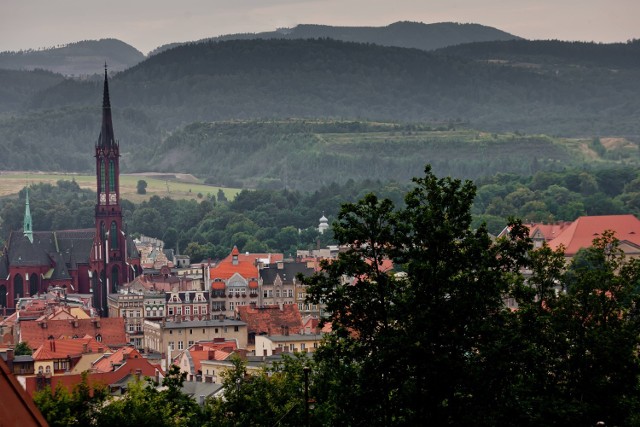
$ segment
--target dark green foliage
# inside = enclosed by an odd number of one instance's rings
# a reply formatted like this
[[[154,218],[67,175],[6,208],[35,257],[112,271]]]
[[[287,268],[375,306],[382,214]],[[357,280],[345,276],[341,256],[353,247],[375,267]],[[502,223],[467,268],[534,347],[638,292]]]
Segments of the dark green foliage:
[[[124,426],[175,427],[202,426],[203,421],[201,409],[192,398],[181,392],[181,388],[185,379],[186,374],[180,372],[178,366],[172,365],[162,383],[163,387],[160,391],[156,389],[157,384],[140,380],[130,383],[126,394],[121,398],[113,400],[101,410],[95,425],[107,427],[112,426]]]
[[[340,254],[337,261],[323,264],[324,273],[305,280],[313,302],[325,301],[334,332],[315,357],[322,368],[319,380],[327,386],[317,398],[330,407],[323,409],[334,416],[329,423],[337,425],[410,425],[426,420],[441,425],[463,420],[476,405],[475,396],[480,390],[469,374],[483,370],[486,361],[476,352],[485,346],[491,346],[497,335],[492,332],[501,315],[502,295],[507,292],[529,246],[524,236],[526,230],[517,223],[512,228],[512,240],[493,244],[484,228],[472,232],[470,209],[475,190],[471,183],[450,179],[437,179],[427,167],[424,178],[415,179],[415,188],[405,196],[406,207],[397,211],[391,202],[369,195],[356,204],[344,204],[333,228],[338,242],[351,245],[351,250]],[[406,275],[392,276],[382,267],[385,258],[393,259]],[[343,284],[343,276],[356,278],[354,284]]]
[[[14,349],[14,353],[16,356],[25,355],[30,355],[34,352],[33,351],[26,342],[21,342],[17,344],[16,345]]]
[[[86,372],[82,376],[82,381],[74,386],[72,392],[69,392],[60,382],[58,387],[53,391],[48,387],[35,393],[34,397],[34,401],[51,427],[59,426],[60,427],[79,426],[79,427],[100,425],[97,419],[103,410],[102,406],[108,399],[108,388],[95,384],[89,385]]]
[[[146,194],[147,182],[144,180],[139,180],[137,184],[137,194]]]
[[[309,382],[313,385],[314,362],[301,353],[297,353],[293,355],[284,355],[282,361],[264,368],[256,374],[247,374],[245,367],[246,363],[238,357],[232,358],[233,368],[223,374],[224,399],[215,399],[208,402],[208,413],[209,421],[205,426],[244,426],[248,425],[257,426],[297,426],[306,425],[304,394],[304,378],[303,367],[310,367],[311,377]],[[312,425],[325,425],[320,422],[318,415],[314,415]]]
[[[123,168],[148,169],[152,155],[154,168],[165,170],[188,161],[202,174],[228,186],[220,167],[229,172],[228,164],[208,156],[213,151],[233,157],[235,151],[268,140],[271,151],[243,151],[253,166],[271,163],[263,159],[280,160],[271,171],[258,170],[251,185],[264,188],[282,188],[297,184],[296,168],[312,170],[305,179],[316,173],[318,157],[325,166],[334,161],[344,170],[355,169],[344,153],[297,154],[302,146],[316,142],[312,135],[288,137],[285,133],[274,139],[248,133],[243,140],[228,140],[214,133],[197,136],[198,122],[291,118],[404,121],[426,123],[441,129],[463,126],[490,131],[579,136],[592,135],[638,135],[638,121],[633,113],[638,109],[640,81],[636,58],[638,43],[606,45],[516,41],[500,44],[477,45],[480,58],[454,49],[439,56],[415,49],[404,49],[320,39],[312,40],[239,40],[188,44],[161,53],[113,77],[111,87],[117,137],[123,141]],[[84,148],[98,135],[99,113],[101,91],[100,82],[33,76],[11,76],[2,110],[21,114],[0,119],[0,148],[12,155],[0,161],[2,169],[91,169],[91,158],[65,163],[56,153],[85,153]],[[471,178],[491,156],[469,154],[466,161],[449,159],[449,153],[441,161],[438,156],[421,157],[420,161],[430,160],[437,172]],[[381,153],[392,153],[389,144],[381,144],[377,149],[364,148],[366,155],[358,160],[371,164],[371,175],[389,169],[403,170],[408,165],[393,158],[378,158]],[[518,161],[497,159],[489,169],[520,167],[535,172],[555,156],[525,152]],[[504,50],[506,65],[491,63],[485,59],[502,59],[493,55]],[[167,138],[172,132],[196,121],[196,130],[188,126],[180,134]],[[297,144],[298,148],[289,156],[281,156]],[[24,81],[34,81],[33,88],[26,88]],[[18,150],[9,150],[5,144],[15,144]],[[54,158],[37,158],[41,152]],[[61,150],[45,150],[53,145]],[[191,148],[183,154],[183,145]],[[456,168],[446,167],[453,162]]]

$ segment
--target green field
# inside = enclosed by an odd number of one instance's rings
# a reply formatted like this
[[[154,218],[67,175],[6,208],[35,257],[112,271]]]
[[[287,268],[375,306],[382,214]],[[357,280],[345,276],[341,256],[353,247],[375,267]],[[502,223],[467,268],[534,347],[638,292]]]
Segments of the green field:
[[[192,199],[199,200],[198,194],[203,198],[213,195],[217,195],[219,189],[222,189],[229,200],[233,199],[240,189],[232,188],[224,188],[205,184],[191,175],[183,174],[170,174],[141,173],[137,174],[124,174],[120,176],[120,189],[121,197],[135,203],[139,203],[155,195],[162,197],[168,196],[173,199]],[[94,175],[67,174],[60,174],[29,172],[10,172],[2,171],[0,175],[0,197],[5,197],[17,194],[21,189],[30,184],[37,183],[49,183],[54,184],[60,180],[75,180],[81,188],[96,190],[96,179]],[[137,182],[144,179],[147,183],[147,193],[143,195],[137,194]]]

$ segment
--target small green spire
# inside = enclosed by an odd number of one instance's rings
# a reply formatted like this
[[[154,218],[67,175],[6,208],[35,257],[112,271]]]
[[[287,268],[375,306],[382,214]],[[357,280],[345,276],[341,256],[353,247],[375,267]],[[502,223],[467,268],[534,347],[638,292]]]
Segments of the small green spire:
[[[30,210],[28,187],[26,189],[26,198],[25,211],[23,227],[23,231],[25,236],[29,239],[31,243],[33,243],[33,239],[32,220]]]

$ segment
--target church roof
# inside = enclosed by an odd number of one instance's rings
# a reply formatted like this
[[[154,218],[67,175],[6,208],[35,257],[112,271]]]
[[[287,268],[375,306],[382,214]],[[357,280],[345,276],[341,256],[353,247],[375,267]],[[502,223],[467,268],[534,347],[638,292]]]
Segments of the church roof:
[[[44,231],[33,232],[33,243],[20,232],[11,232],[7,246],[9,264],[13,266],[34,266],[53,265],[53,261],[57,265],[71,263],[72,259],[74,263],[88,264],[95,233],[94,229],[82,229],[78,230]],[[68,271],[59,271],[59,278],[68,278]]]
[[[102,121],[102,126],[98,141],[98,146],[107,149],[116,146],[113,128],[110,101],[108,83],[106,64],[105,65],[105,72],[103,96]]]

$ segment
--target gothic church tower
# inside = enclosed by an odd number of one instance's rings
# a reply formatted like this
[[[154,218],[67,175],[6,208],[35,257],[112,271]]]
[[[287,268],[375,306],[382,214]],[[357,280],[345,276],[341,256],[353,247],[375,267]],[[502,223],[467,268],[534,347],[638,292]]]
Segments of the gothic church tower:
[[[123,228],[122,210],[120,204],[119,175],[119,142],[115,140],[113,128],[108,83],[107,70],[105,65],[105,72],[102,114],[102,127],[95,149],[97,184],[97,201],[95,211],[95,221],[97,241],[94,258],[97,268],[99,277],[93,279],[93,283],[98,286],[92,288],[96,305],[104,315],[107,306],[106,301],[108,293],[116,292],[121,285],[129,281],[131,276],[127,262],[127,244]]]

